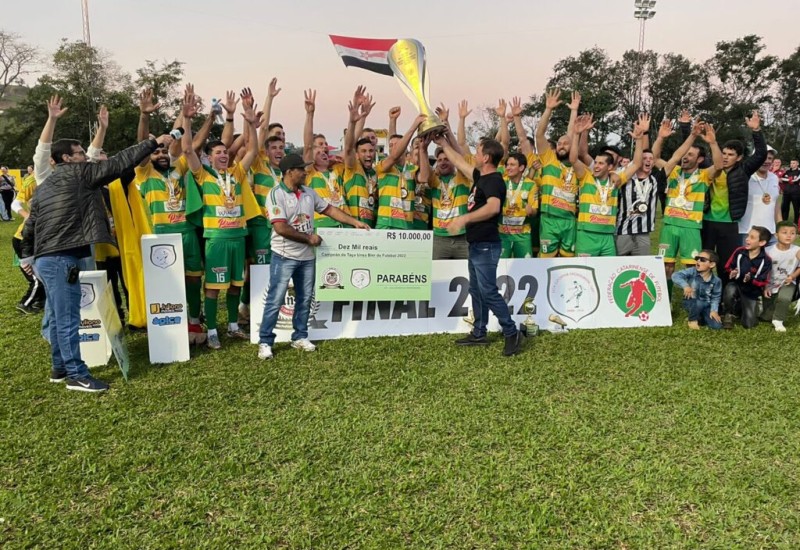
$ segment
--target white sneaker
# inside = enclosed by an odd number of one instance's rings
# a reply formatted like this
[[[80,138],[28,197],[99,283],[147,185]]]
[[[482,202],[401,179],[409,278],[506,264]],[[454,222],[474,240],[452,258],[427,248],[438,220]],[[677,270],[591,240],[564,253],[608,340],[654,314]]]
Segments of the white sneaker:
[[[266,344],[259,344],[258,357],[259,359],[264,360],[273,358],[272,350],[270,345]]]
[[[773,319],[772,323],[774,327],[777,332],[786,332],[786,329],[782,321],[774,320]]]
[[[316,350],[316,346],[306,338],[302,339],[291,341],[291,347],[302,350],[308,352],[312,352]]]

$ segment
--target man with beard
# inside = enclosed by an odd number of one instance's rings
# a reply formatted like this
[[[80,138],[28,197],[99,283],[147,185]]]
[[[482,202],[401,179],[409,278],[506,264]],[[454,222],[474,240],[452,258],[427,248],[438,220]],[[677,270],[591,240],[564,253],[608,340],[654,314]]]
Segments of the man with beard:
[[[429,176],[429,183],[432,211],[434,237],[433,244],[433,260],[456,259],[467,259],[469,251],[464,228],[452,233],[448,231],[449,225],[462,216],[467,215],[467,205],[471,184],[467,176],[461,172],[456,170],[454,165],[447,156],[442,147],[437,147],[435,154],[436,163],[434,173]],[[445,138],[457,154],[464,155],[462,150],[451,130],[448,122],[446,128]],[[465,111],[466,102],[461,102],[460,107],[460,114]],[[424,177],[421,171],[420,177]]]
[[[705,195],[714,177],[722,168],[722,154],[716,141],[716,135],[711,125],[696,120],[687,139],[663,167],[668,176],[666,195],[667,199],[662,230],[659,239],[659,255],[664,258],[668,290],[670,297],[672,288],[672,276],[676,261],[679,257],[683,266],[695,266],[695,257],[703,249],[701,235],[702,219]],[[706,154],[705,148],[693,142],[701,134],[712,150],[713,165],[708,168],[700,168],[700,164],[704,161]]]
[[[349,214],[349,209],[346,201],[342,181],[344,164],[335,164],[331,167],[325,137],[320,135],[315,136],[313,132],[313,117],[315,110],[316,90],[307,90],[305,94],[306,124],[304,131],[304,162],[312,162],[307,168],[307,185],[332,206]],[[342,227],[341,223],[319,212],[314,212],[314,228],[332,228]]]
[[[135,178],[134,183],[138,188],[147,212],[151,228],[155,234],[180,234],[182,239],[188,316],[189,343],[192,344],[204,342],[206,336],[201,327],[200,320],[203,266],[199,238],[195,229],[186,219],[186,187],[185,176],[189,166],[182,157],[173,168],[170,163],[170,155],[167,146],[160,146],[140,165],[135,168]],[[152,94],[146,90],[140,97],[140,117],[149,122],[149,115],[158,106],[152,103]]]
[[[722,148],[722,169],[713,180],[709,190],[710,207],[706,211],[703,218],[702,235],[702,248],[716,251],[722,261],[726,261],[740,245],[739,229],[738,222],[744,214],[747,206],[749,183],[750,178],[765,161],[767,154],[766,143],[760,128],[760,118],[757,111],[753,111],[750,117],[745,119],[747,127],[751,130],[755,150],[752,156],[744,158],[745,148],[743,142],[736,140],[727,141]],[[728,274],[724,269],[719,274],[723,284],[723,293],[729,279]]]
[[[755,226],[763,227],[767,229],[772,237],[768,242],[770,246],[775,243],[775,236],[777,224],[782,221],[780,203],[780,186],[778,177],[771,170],[775,153],[774,149],[769,149],[765,161],[749,181],[748,201],[745,213],[738,223],[740,242],[744,243],[748,233]]]
[[[561,90],[555,89],[547,92],[545,99],[545,109],[537,127],[535,136],[541,164],[540,211],[540,257],[570,257],[575,255],[576,224],[576,194],[578,189],[573,167],[568,163],[571,144],[571,132],[577,113],[578,104],[574,100],[570,105],[570,117],[568,134],[560,137],[553,150],[546,136],[546,131],[553,110],[561,104]]]
[[[359,86],[348,106],[350,116],[344,139],[344,174],[343,178],[345,197],[352,217],[357,219],[371,227],[375,227],[377,202],[377,176],[373,166],[375,158],[375,147],[370,139],[364,138],[356,139],[358,126],[369,113],[370,98],[366,95],[364,86]]]
[[[259,215],[258,206],[247,181],[247,173],[258,157],[258,144],[256,139],[247,140],[248,150],[240,163],[229,168],[228,150],[220,140],[207,143],[206,150],[211,166],[203,166],[192,146],[191,131],[191,120],[197,112],[197,101],[193,94],[186,92],[183,104],[183,115],[186,127],[182,140],[183,151],[191,171],[190,180],[187,184],[187,215],[195,225],[203,225],[206,242],[206,281],[205,304],[206,322],[208,327],[207,344],[212,349],[219,349],[221,345],[217,331],[218,298],[220,290],[225,289],[228,321],[228,336],[232,338],[248,339],[237,323],[240,290],[244,282],[245,256],[245,237],[248,233],[246,225],[247,219]],[[251,136],[256,136],[256,115],[253,109],[253,97],[249,89],[244,89],[242,95],[243,115]]]
[[[380,161],[376,168],[378,180],[378,205],[376,223],[376,229],[410,229],[413,219],[414,192],[413,183],[413,174],[406,165],[406,152],[416,129],[425,119],[425,115],[418,115],[407,132],[403,136],[397,135],[391,136],[388,143],[389,151],[387,157]]]
[[[577,225],[576,252],[578,256],[616,256],[614,235],[616,227],[619,186],[626,183],[635,173],[641,164],[644,132],[649,126],[650,120],[648,115],[640,115],[631,135],[636,142],[636,151],[633,161],[620,173],[614,173],[614,158],[612,154],[604,150],[596,156],[590,169],[578,158],[579,142],[582,133],[589,131],[594,126],[589,115],[582,115],[575,123],[572,144],[570,148],[570,161],[573,166],[578,180],[580,197]]]

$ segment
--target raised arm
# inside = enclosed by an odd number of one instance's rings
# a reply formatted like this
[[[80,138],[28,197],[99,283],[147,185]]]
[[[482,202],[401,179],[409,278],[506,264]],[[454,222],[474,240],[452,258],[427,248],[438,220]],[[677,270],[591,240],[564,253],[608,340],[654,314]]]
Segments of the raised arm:
[[[428,157],[428,147],[430,143],[430,137],[426,137],[423,139],[418,140],[418,158],[419,168],[416,174],[416,183],[427,185],[430,183],[431,167]]]
[[[369,94],[363,93],[359,99],[362,116],[356,124],[355,132],[356,140],[357,141],[361,135],[364,129],[368,115],[370,114],[376,103],[373,101],[373,97]]]
[[[693,145],[696,139],[700,135],[702,128],[702,123],[698,120],[694,124],[690,133],[681,146],[675,151],[670,159],[663,166],[665,173],[668,176],[681,160],[682,158],[689,150]]]
[[[257,117],[255,111],[254,97],[250,88],[244,88],[241,93],[243,111],[242,116],[245,124],[249,131],[250,136],[253,137],[257,135],[256,121]],[[246,173],[251,168],[257,157],[259,152],[259,147],[256,139],[249,139],[247,142],[247,151],[241,161],[241,166]]]
[[[664,119],[661,123],[658,132],[657,137],[653,145],[652,151],[655,161],[655,168],[663,168],[666,163],[661,157],[663,142],[672,135],[674,134],[674,130],[672,126],[672,122],[668,119]]]
[[[469,147],[467,143],[466,122],[466,118],[473,112],[468,108],[468,104],[467,100],[460,101],[458,106],[459,110],[459,119],[457,131],[457,143],[461,150],[460,154],[469,153]]]
[[[305,162],[312,162],[314,157],[313,144],[313,139],[314,133],[313,128],[315,108],[316,90],[309,89],[304,92],[304,105],[306,113],[303,138],[304,139],[303,152],[303,157]]]
[[[259,149],[263,149],[268,137],[268,130],[271,119],[271,112],[274,99],[280,93],[281,89],[277,87],[277,78],[273,77],[268,86],[267,94],[265,99],[262,119],[258,131],[258,145]]]
[[[198,106],[194,95],[187,86],[182,104],[182,109],[181,113],[184,121],[184,132],[181,139],[182,147],[182,151],[191,172],[198,172],[202,167],[199,157],[193,143],[192,132],[192,118],[196,115]],[[208,117],[213,119],[213,114]]]
[[[562,103],[560,98],[561,94],[561,90],[557,88],[545,92],[545,109],[539,121],[535,134],[536,147],[540,154],[549,149],[550,147],[546,137],[546,133],[553,110]]]
[[[348,110],[349,114],[348,123],[344,138],[344,162],[346,167],[350,168],[356,165],[356,145],[357,141],[356,134],[357,125],[363,116],[362,107],[359,101],[360,94],[363,87],[359,86],[356,91],[352,100],[348,104]]]
[[[230,90],[226,92],[226,98],[221,104],[226,113],[225,123],[222,131],[221,140],[226,148],[230,148],[234,139],[234,115],[239,101],[234,91]]]
[[[754,110],[749,118],[746,118],[746,125],[752,132],[754,147],[754,153],[743,161],[743,170],[751,177],[763,164],[767,157],[767,148],[765,140],[761,131],[761,121],[758,111]]]
[[[40,184],[53,172],[50,162],[51,146],[57,120],[63,116],[67,111],[68,107],[62,107],[62,99],[57,95],[53,95],[47,103],[48,115],[46,123],[40,135],[33,159],[34,163],[34,172],[36,181]]]
[[[593,126],[593,121],[589,115],[582,115],[576,118],[574,126],[574,130],[571,137],[572,138],[569,156],[570,161],[577,177],[581,178],[587,173],[587,166],[579,157],[579,142],[583,133],[589,131]]]
[[[109,116],[107,108],[105,105],[101,105],[98,114],[98,126],[97,131],[91,143],[87,152],[87,156],[89,160],[95,161],[99,160],[99,155],[101,154],[109,122]]]
[[[650,116],[647,114],[640,114],[638,121],[635,123],[633,131],[630,135],[635,141],[636,145],[633,158],[624,171],[626,180],[630,180],[636,173],[642,165],[643,150],[645,149],[645,133],[650,125]]]
[[[460,146],[456,137],[453,133],[449,120],[449,110],[443,103],[435,109],[436,114],[445,125],[444,135],[453,148],[459,155],[463,155],[464,152]],[[427,144],[430,145],[430,139]],[[427,152],[427,145],[426,150]]]
[[[534,151],[527,137],[527,133],[522,122],[522,116],[523,110],[520,97],[513,97],[510,105],[516,132],[519,142],[519,148],[522,153],[527,156],[535,152]]]
[[[193,139],[192,143],[195,151],[198,152],[202,150],[210,135],[214,122],[215,116],[213,112],[213,108],[212,106],[204,122]],[[191,120],[184,125],[191,126]]]
[[[139,105],[140,113],[137,131],[137,140],[142,141],[148,138],[150,131],[149,126],[152,113],[156,111],[160,107],[160,103],[155,103],[152,90],[148,88],[143,90],[139,96]]]
[[[504,159],[508,154],[508,150],[510,143],[510,135],[506,116],[507,108],[507,102],[502,98],[498,101],[498,105],[495,109],[495,113],[498,115],[499,129],[499,141],[503,147],[504,153]]]
[[[425,115],[419,114],[414,120],[408,131],[404,134],[402,138],[388,154],[383,160],[381,164],[381,168],[384,172],[388,171],[404,157],[410,143],[417,129],[421,123],[425,121],[427,117]]]
[[[703,127],[703,137],[710,147],[712,155],[713,165],[707,168],[709,179],[713,179],[723,168],[722,153],[717,141],[715,131],[711,124],[706,123]]]
[[[401,113],[401,107],[396,106],[389,109],[389,118],[388,135],[391,136],[397,134],[397,121]]]

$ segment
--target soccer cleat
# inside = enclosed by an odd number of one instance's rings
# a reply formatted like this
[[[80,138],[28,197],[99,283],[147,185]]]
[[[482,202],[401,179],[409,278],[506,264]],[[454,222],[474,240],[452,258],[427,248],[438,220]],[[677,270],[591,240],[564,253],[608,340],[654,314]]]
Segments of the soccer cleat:
[[[519,331],[518,331],[513,335],[505,337],[505,342],[503,354],[506,356],[510,356],[514,355],[519,352],[521,343],[521,335]]]
[[[471,346],[488,345],[489,342],[486,336],[480,337],[476,337],[471,331],[467,336],[462,338],[455,341],[456,345],[463,346]]]
[[[259,344],[258,355],[258,359],[265,360],[273,358],[273,355],[271,346],[267,344]]]
[[[295,340],[291,342],[291,347],[302,350],[302,351],[311,352],[315,351],[316,347],[312,342],[306,338]]]
[[[109,385],[102,381],[86,375],[86,377],[74,379],[68,379],[66,385],[67,390],[70,390],[95,393],[109,390]]]
[[[27,315],[29,315],[37,313],[37,310],[36,310],[31,306],[20,303],[16,305],[16,309],[21,312]]]
[[[190,346],[191,344],[199,345],[205,343],[207,338],[207,335],[203,328],[200,324],[191,324],[191,322],[188,326],[188,334]]]
[[[230,329],[227,334],[229,338],[236,339],[247,340],[249,339],[249,335],[248,335],[243,331],[241,329],[231,331]]]
[[[58,371],[54,369],[51,369],[50,378],[50,383],[61,383],[67,380],[67,376],[66,371]]]
[[[210,349],[217,350],[221,349],[221,345],[218,334],[211,335],[213,334],[208,334],[206,344]]]
[[[549,321],[563,328],[567,326],[566,320],[565,322],[559,315],[555,314],[550,314],[548,318]]]

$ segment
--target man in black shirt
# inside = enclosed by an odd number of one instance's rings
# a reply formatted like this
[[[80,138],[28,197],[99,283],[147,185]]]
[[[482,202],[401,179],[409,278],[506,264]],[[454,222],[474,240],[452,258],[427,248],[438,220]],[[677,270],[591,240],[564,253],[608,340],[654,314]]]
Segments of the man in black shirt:
[[[789,169],[785,171],[780,179],[783,189],[783,199],[781,207],[782,216],[784,220],[789,220],[790,206],[793,211],[795,226],[800,220],[800,165],[796,159],[791,160]]]
[[[453,220],[447,228],[451,234],[456,234],[465,228],[468,245],[469,289],[475,318],[472,331],[464,338],[457,340],[457,345],[487,345],[488,341],[486,336],[489,310],[498,318],[505,340],[504,355],[509,356],[516,354],[520,347],[520,334],[506,304],[497,287],[496,274],[501,251],[498,224],[502,206],[505,201],[506,189],[504,181],[496,169],[504,155],[503,147],[498,141],[491,139],[482,140],[476,150],[474,168],[452,148],[444,137],[440,136],[435,140],[453,164],[464,174],[469,176],[473,183],[468,201],[468,213]]]

